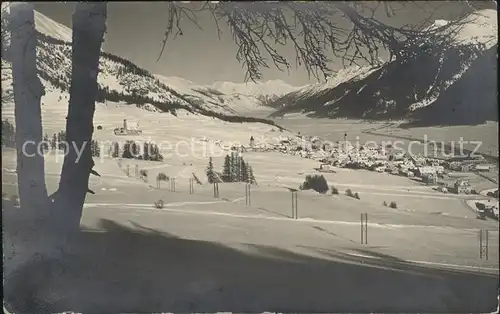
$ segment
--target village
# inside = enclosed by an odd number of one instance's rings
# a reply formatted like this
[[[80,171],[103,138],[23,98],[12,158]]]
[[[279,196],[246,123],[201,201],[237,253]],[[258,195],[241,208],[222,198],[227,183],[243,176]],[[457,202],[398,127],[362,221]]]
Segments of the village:
[[[363,145],[359,143],[355,145],[348,141],[345,134],[344,141],[333,142],[324,140],[316,136],[304,136],[299,133],[294,136],[274,136],[275,141],[256,140],[251,135],[247,145],[237,145],[218,140],[205,137],[195,139],[200,142],[210,142],[225,151],[240,152],[277,152],[283,154],[297,156],[317,161],[320,165],[313,169],[320,173],[335,173],[335,169],[344,168],[355,170],[365,170],[405,177],[413,181],[426,186],[437,192],[467,195],[481,195],[498,200],[495,202],[476,202],[468,205],[476,210],[482,219],[487,216],[497,219],[499,215],[498,196],[498,189],[485,189],[484,182],[491,182],[498,185],[498,166],[490,163],[481,155],[471,156],[455,156],[446,158],[428,157],[403,151],[394,147],[390,144],[377,144],[372,141]],[[138,125],[134,128],[127,127],[127,122],[125,119],[121,128],[114,129],[115,135],[138,135],[143,134]],[[278,133],[276,129],[271,129],[271,132]]]
[[[412,180],[428,186],[437,192],[471,195],[483,195],[498,199],[498,189],[491,191],[481,191],[480,184],[476,187],[478,181],[488,181],[498,184],[498,165],[490,164],[482,155],[472,156],[458,156],[447,158],[435,158],[409,154],[395,149],[389,145],[385,146],[379,145],[353,145],[347,141],[338,141],[334,143],[310,136],[303,136],[299,134],[295,137],[279,138],[276,143],[256,143],[252,136],[249,147],[233,147],[232,150],[240,150],[260,152],[267,152],[271,151],[294,155],[318,161],[320,165],[315,170],[319,172],[335,172],[335,168],[361,169],[394,175],[407,177]],[[498,202],[489,202],[484,206],[476,206],[480,216],[486,215],[498,219],[499,211]]]

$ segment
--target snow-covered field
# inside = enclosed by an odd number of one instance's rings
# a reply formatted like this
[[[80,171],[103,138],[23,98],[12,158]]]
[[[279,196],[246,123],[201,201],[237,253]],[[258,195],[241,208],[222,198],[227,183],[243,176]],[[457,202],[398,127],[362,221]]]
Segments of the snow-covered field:
[[[111,178],[114,185],[94,182],[109,195],[126,194],[127,203],[152,204],[156,199],[142,197],[128,189],[129,182],[135,191],[141,186],[140,180],[127,178],[124,171],[127,167],[133,176],[136,168],[148,170],[150,178],[155,178],[158,172],[165,172],[170,178],[176,178],[176,189],[184,193],[188,191],[189,179],[195,174],[203,184],[196,187],[197,193],[211,197],[212,187],[206,184],[205,170],[208,163],[208,158],[212,156],[216,170],[222,170],[223,160],[231,145],[238,144],[247,146],[251,135],[259,141],[276,142],[280,136],[294,136],[289,131],[279,132],[276,128],[262,124],[233,124],[203,116],[179,112],[177,116],[148,112],[131,105],[110,103],[98,105],[94,122],[95,126],[102,125],[102,130],[95,130],[94,138],[103,144],[103,157],[96,159],[96,170],[104,176]],[[339,188],[341,195],[348,187],[361,195],[361,200],[354,200],[343,195],[333,197],[307,192],[301,192],[301,214],[306,218],[357,222],[361,212],[369,212],[374,223],[390,224],[394,222],[412,225],[439,225],[464,228],[481,228],[484,222],[476,221],[462,202],[463,196],[443,195],[403,177],[364,171],[338,169],[336,174],[325,174],[328,183]],[[252,201],[255,206],[286,216],[291,210],[288,188],[297,188],[307,174],[314,174],[313,168],[319,166],[316,161],[274,152],[245,152],[242,157],[253,167],[258,186],[254,187]],[[165,158],[164,162],[155,162],[123,160],[121,171],[116,160],[111,159],[106,152],[112,141],[120,141],[133,140],[140,142],[150,141],[158,144]],[[45,132],[49,134],[56,133],[64,128],[66,106],[65,101],[58,101],[58,94],[49,92],[44,97],[42,111]],[[244,203],[244,187],[237,184],[221,184],[221,197],[234,200],[238,204]],[[122,124],[123,119],[127,119],[129,126],[138,121],[143,132],[142,136],[117,136],[111,131]],[[47,174],[58,175],[63,157],[49,154],[46,159]],[[5,105],[2,115],[13,122],[13,105]],[[397,212],[381,205],[395,200],[399,206]],[[6,152],[2,160],[12,163],[11,167],[15,168],[13,155]],[[155,186],[154,179],[142,185],[143,191],[150,191],[148,185]],[[332,133],[343,134],[343,129],[329,127]],[[315,133],[317,128],[311,125],[307,127],[308,133]],[[96,196],[89,196],[89,200],[101,198],[98,192]],[[441,217],[437,219],[435,213],[442,213]]]

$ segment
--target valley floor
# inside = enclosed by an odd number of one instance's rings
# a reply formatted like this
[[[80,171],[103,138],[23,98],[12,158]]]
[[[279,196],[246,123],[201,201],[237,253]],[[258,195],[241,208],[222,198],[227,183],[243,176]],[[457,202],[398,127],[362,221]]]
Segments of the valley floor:
[[[281,186],[273,186],[263,183],[251,188],[251,206],[245,206],[244,186],[237,183],[220,185],[220,198],[214,198],[211,185],[195,185],[194,194],[189,194],[188,185],[178,181],[175,193],[167,185],[157,189],[137,178],[127,176],[114,159],[106,159],[95,167],[102,177],[92,179],[91,186],[97,193],[88,197],[82,220],[82,232],[76,255],[66,261],[64,275],[56,276],[35,285],[32,278],[21,289],[35,289],[38,302],[46,303],[52,312],[70,309],[77,312],[240,311],[412,311],[416,309],[430,311],[488,310],[495,306],[498,268],[498,228],[494,222],[476,220],[461,202],[458,196],[440,200],[426,198],[433,193],[419,186],[376,185],[369,180],[354,183],[356,172],[342,173],[339,179],[363,195],[360,201],[341,195],[321,195],[301,191],[298,201],[299,219],[291,219],[291,194]],[[442,202],[434,210],[449,202],[448,215],[433,213],[431,208],[415,207],[414,211],[391,209],[362,199],[373,197],[377,193],[403,199],[416,198],[415,204],[425,202],[430,206],[436,201]],[[480,229],[490,229],[489,260],[479,260],[477,236]],[[4,231],[7,237],[20,228],[15,208],[4,208]],[[50,192],[55,189],[58,179],[54,156],[46,155],[47,181]],[[368,212],[368,244],[360,244],[360,212]],[[16,174],[5,170],[2,179],[4,191],[15,192]],[[3,169],[15,168],[13,154],[4,150]],[[163,209],[156,209],[152,204],[159,199],[166,201]],[[150,162],[151,171],[159,168],[157,163]],[[16,239],[11,236],[6,243],[7,248]],[[285,185],[295,181],[285,177]],[[15,305],[22,307],[27,305],[13,301]],[[99,291],[106,291],[106,295],[95,294]]]
[[[415,312],[487,312],[496,307],[498,283],[498,222],[477,220],[475,212],[466,204],[472,199],[487,199],[485,195],[467,196],[438,193],[407,178],[380,173],[342,169],[324,175],[328,182],[339,189],[340,195],[324,195],[300,190],[298,197],[298,219],[291,219],[291,195],[288,188],[297,188],[307,174],[315,173],[316,161],[273,152],[266,153],[248,152],[242,155],[253,168],[258,184],[251,187],[250,205],[245,204],[245,185],[237,183],[219,184],[219,198],[213,197],[213,187],[206,183],[205,169],[210,154],[217,170],[221,169],[228,144],[237,141],[245,145],[251,135],[261,140],[275,141],[280,135],[292,134],[261,124],[227,124],[214,119],[190,115],[173,116],[166,114],[148,113],[131,106],[112,105],[97,108],[95,124],[104,128],[95,132],[95,139],[103,141],[121,140],[111,132],[125,119],[141,121],[143,136],[125,136],[123,140],[169,142],[174,147],[164,148],[165,162],[124,160],[120,163],[108,157],[96,158],[96,169],[102,177],[91,177],[90,187],[97,194],[88,196],[81,223],[82,232],[73,256],[67,256],[62,274],[49,275],[59,264],[49,263],[28,268],[9,286],[10,303],[20,309],[34,306],[19,296],[30,295],[50,312],[69,310],[80,312],[213,312],[217,311],[254,312],[272,311],[279,312]],[[3,212],[6,273],[13,267],[9,262],[16,249],[25,245],[17,234],[25,227],[19,209],[5,201]],[[5,148],[2,153],[2,189],[8,195],[16,194],[15,153]],[[46,177],[49,193],[56,190],[63,157],[51,152],[46,155]],[[43,107],[45,130],[50,134],[63,128],[64,106]],[[343,127],[355,128],[352,123],[339,126],[318,123],[319,127],[303,125],[304,133],[344,132]],[[489,260],[479,258],[478,232],[489,229]],[[177,180],[174,192],[166,181],[157,189],[153,179],[160,171]],[[367,244],[361,244],[360,213],[368,213]],[[211,143],[209,155],[200,141],[180,149],[175,144],[205,137]],[[496,187],[489,181],[477,178],[474,184],[481,190]],[[149,180],[144,181],[136,177],[135,169],[148,169]],[[194,193],[189,193],[189,180],[194,174],[203,182],[194,185]],[[347,187],[360,194],[360,201],[343,195]],[[166,203],[161,210],[152,204],[160,198]],[[381,204],[397,202],[398,208],[393,209]],[[290,122],[295,131],[301,127]],[[7,108],[7,115],[14,113]]]

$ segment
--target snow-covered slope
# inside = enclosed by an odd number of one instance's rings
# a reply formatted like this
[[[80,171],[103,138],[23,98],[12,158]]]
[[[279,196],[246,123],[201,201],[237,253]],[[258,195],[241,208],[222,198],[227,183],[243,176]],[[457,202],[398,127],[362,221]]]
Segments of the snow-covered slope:
[[[339,71],[335,77],[326,83],[309,86],[281,97],[271,104],[277,111],[272,115],[277,116],[290,112],[306,112],[318,117],[344,117],[374,119],[396,119],[417,117],[421,120],[432,118],[433,123],[481,123],[496,116],[491,96],[487,99],[482,96],[496,94],[496,81],[493,85],[486,82],[478,84],[481,80],[476,72],[481,69],[483,77],[496,78],[497,68],[495,58],[491,58],[498,41],[497,11],[493,10],[482,10],[469,15],[465,22],[454,29],[447,29],[455,44],[445,51],[431,48],[410,59],[393,61],[374,67],[354,67]],[[459,95],[467,95],[468,101],[460,105],[460,114],[456,107],[457,97],[451,97],[450,93],[458,94],[454,85],[461,86]],[[447,21],[439,20],[429,27],[439,27],[445,25]],[[479,104],[471,101],[475,99],[484,99]],[[475,111],[474,115],[467,114],[468,111]],[[482,105],[481,110],[475,105]]]
[[[103,52],[100,61],[100,72],[98,78],[99,89],[97,97],[99,102],[111,101],[124,102],[151,109],[156,106],[159,111],[172,110],[178,108],[184,108],[191,111],[196,111],[200,109],[190,103],[175,91],[167,87],[145,70],[140,68],[129,61],[114,55]],[[36,27],[39,32],[37,51],[37,59],[39,75],[46,89],[52,90],[57,89],[64,93],[69,90],[71,74],[71,43],[65,40],[71,40],[71,30],[63,26],[40,13],[36,11],[35,18]],[[11,79],[6,75],[2,82],[8,83]],[[6,64],[9,60],[1,60]]]
[[[166,85],[178,91],[187,99],[199,105],[214,111],[222,110],[236,114],[247,114],[257,110],[264,110],[269,107],[262,106],[267,102],[273,100],[283,95],[299,88],[290,85],[280,80],[274,80],[263,82],[238,83],[228,82],[217,82],[211,85],[200,85],[186,79],[175,77],[168,77],[160,75],[155,75],[162,82]]]
[[[200,86],[189,80],[177,77],[167,77],[159,74],[155,75],[157,79],[168,87],[178,91],[184,99],[188,100],[189,102],[198,106],[214,112],[219,112],[229,114],[234,114],[241,113],[233,102],[230,106],[224,99],[224,94],[215,90],[201,86]]]
[[[230,98],[217,91],[204,87],[196,86],[186,79],[157,77],[129,61],[118,56],[103,52],[100,59],[100,72],[98,78],[99,88],[97,101],[102,102],[110,101],[132,104],[147,110],[173,112],[177,109],[184,109],[190,112],[219,117],[233,117],[240,112],[232,108],[239,105],[228,106]],[[37,53],[37,58],[39,74],[46,89],[52,90],[57,89],[64,93],[69,90],[71,71],[71,40],[72,30],[56,22],[39,12],[35,12],[36,29],[39,31]],[[10,71],[2,71],[2,95],[7,95],[12,92]],[[9,61],[2,58],[2,64],[9,68]],[[257,104],[253,101],[252,106]]]
[[[44,15],[36,11],[35,12],[35,21],[36,29],[43,34],[47,35],[60,40],[67,42],[72,42],[72,30],[69,28],[59,23],[58,23]]]
[[[231,82],[216,82],[209,87],[220,91],[227,95],[236,94],[258,97],[261,96],[280,96],[293,91],[297,89],[297,87],[288,84],[281,80],[268,80],[270,81],[260,82],[237,83]]]

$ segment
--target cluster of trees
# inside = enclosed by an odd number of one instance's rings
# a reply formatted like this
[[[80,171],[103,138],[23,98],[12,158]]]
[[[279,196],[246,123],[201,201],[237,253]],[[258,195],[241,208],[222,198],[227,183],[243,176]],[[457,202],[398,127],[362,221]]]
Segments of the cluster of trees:
[[[350,189],[347,189],[345,192],[347,196],[358,199],[359,201],[360,197],[359,195],[356,191],[356,193],[352,193],[354,192]]]
[[[330,189],[327,181],[323,175],[306,175],[305,180],[299,187],[300,190],[313,190],[319,193],[324,194],[330,190],[332,195],[338,195],[339,191],[336,187],[332,186]],[[352,189],[347,189],[345,192],[346,195],[353,198],[360,199],[359,193],[353,193]]]
[[[189,106],[184,105],[179,102],[174,101],[164,102],[156,101],[149,97],[133,91],[129,94],[125,94],[125,93],[114,90],[110,90],[108,86],[102,87],[98,86],[97,92],[96,101],[101,102],[105,102],[106,100],[114,102],[125,102],[129,104],[133,104],[142,105],[149,103],[161,110],[162,112],[166,112],[175,109],[184,109],[190,112],[193,112]]]
[[[65,150],[67,146],[66,139],[66,132],[62,130],[57,133],[53,133],[53,135],[50,140],[49,137],[47,133],[43,136],[43,140],[42,144],[45,150],[48,150],[50,144],[50,148],[54,150],[57,149],[61,150]]]
[[[490,191],[491,192],[487,192],[487,196],[498,198],[499,198],[499,191],[498,189],[492,192]]]
[[[2,122],[1,145],[6,147],[15,148],[16,146],[16,133],[14,125],[7,120],[7,119],[2,121]]]
[[[134,141],[130,140],[125,142],[122,149],[120,149],[120,145],[118,142],[114,142],[111,147],[111,155],[113,158],[117,158],[121,156],[122,158],[133,159],[145,160],[152,161],[163,161],[164,158],[159,149],[157,145],[149,142],[145,142],[142,147],[142,153],[141,150],[141,145]],[[121,150],[121,155],[119,154]]]
[[[94,157],[100,157],[101,155],[101,149],[99,143],[95,140],[91,140],[91,155]]]
[[[383,203],[383,206],[388,207],[395,209],[397,209],[397,207],[398,207],[396,202],[392,201],[389,205],[385,200]]]
[[[329,189],[328,183],[327,182],[323,175],[307,175],[304,182],[299,186],[299,189],[304,190],[314,190],[322,194],[325,194]]]
[[[252,167],[248,163],[244,161],[243,157],[236,153],[232,151],[231,155],[226,155],[224,162],[223,168],[221,173],[216,172],[214,169],[213,161],[210,156],[209,161],[206,171],[207,178],[209,183],[221,182],[245,182],[253,184],[257,184],[253,171]]]
[[[120,76],[129,73],[137,75],[146,77],[154,80],[155,78],[150,72],[144,69],[139,67],[132,62],[128,60],[118,56],[108,53],[102,52],[102,56],[116,63],[123,65],[123,67],[118,68],[118,75]]]
[[[66,132],[62,130],[57,133],[53,133],[52,137],[50,139],[46,132],[42,139],[41,146],[45,152],[50,149],[54,150],[57,149],[65,151],[67,146],[66,137]],[[8,147],[15,148],[16,145],[15,140],[15,127],[7,119],[2,122],[2,146]],[[93,157],[100,157],[100,148],[98,142],[95,140],[91,140],[91,153]]]

